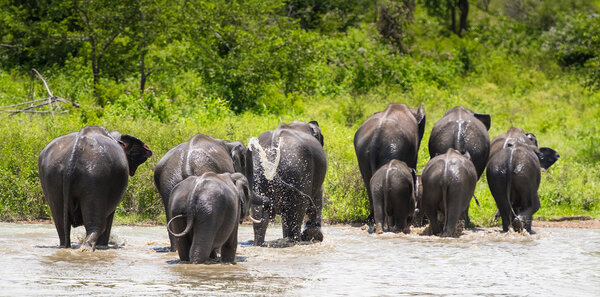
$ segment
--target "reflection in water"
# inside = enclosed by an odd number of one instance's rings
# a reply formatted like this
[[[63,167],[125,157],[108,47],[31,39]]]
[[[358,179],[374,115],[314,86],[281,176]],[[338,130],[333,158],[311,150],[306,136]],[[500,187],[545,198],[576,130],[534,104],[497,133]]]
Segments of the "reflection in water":
[[[269,227],[266,247],[251,246],[252,227],[245,225],[240,228],[236,265],[195,265],[179,263],[177,253],[165,252],[169,242],[165,227],[141,227],[115,226],[112,231],[117,235],[112,248],[84,254],[77,249],[58,249],[58,237],[53,225],[25,225],[0,223],[0,295],[15,296],[82,295],[172,295],[176,294],[241,295],[454,295],[541,295],[598,296],[600,292],[600,230],[536,228],[537,234],[500,233],[498,229],[467,230],[460,238],[443,238],[419,235],[422,229],[413,230],[410,234],[370,234],[358,227],[342,226],[324,226],[324,242],[295,244],[281,238],[280,227]],[[74,243],[78,235],[74,232]]]

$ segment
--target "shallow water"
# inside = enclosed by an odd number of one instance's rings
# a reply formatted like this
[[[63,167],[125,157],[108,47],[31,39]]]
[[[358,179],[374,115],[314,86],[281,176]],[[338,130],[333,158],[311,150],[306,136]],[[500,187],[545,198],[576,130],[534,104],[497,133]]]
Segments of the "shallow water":
[[[443,239],[438,237],[386,233],[381,235],[371,234],[361,228],[348,226],[324,226],[325,242],[291,246],[281,239],[281,226],[270,226],[266,235],[271,247],[253,247],[247,241],[253,238],[251,226],[245,225],[240,228],[236,265],[201,265],[179,264],[177,253],[158,252],[169,244],[165,227],[145,227],[113,226],[113,233],[118,246],[85,254],[75,249],[58,249],[58,237],[53,225],[35,225],[0,223],[0,296],[9,296],[134,295],[223,295],[330,296],[341,295],[364,296],[416,295],[555,296],[600,296],[600,229],[586,229],[537,228],[537,235],[503,234],[494,229],[468,231],[460,238]],[[81,226],[72,232],[74,242],[85,233]]]

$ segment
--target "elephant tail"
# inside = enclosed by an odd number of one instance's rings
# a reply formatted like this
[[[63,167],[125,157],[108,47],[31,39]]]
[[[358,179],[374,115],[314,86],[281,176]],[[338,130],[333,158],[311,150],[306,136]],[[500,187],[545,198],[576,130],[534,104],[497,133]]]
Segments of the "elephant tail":
[[[175,237],[181,237],[186,235],[191,231],[193,224],[193,216],[191,215],[187,216],[186,224],[186,228],[180,233],[175,233],[171,228],[171,224],[174,220],[179,218],[182,217],[186,217],[185,215],[181,214],[177,215],[170,219],[167,225],[168,232]]]
[[[444,224],[442,231],[443,234],[444,232],[443,230],[447,230],[448,226],[448,209],[447,196],[448,188],[449,188],[447,185],[443,187],[442,192],[442,199],[444,207]]]
[[[63,195],[63,227],[65,231],[69,229],[71,224],[70,220],[69,211],[69,207],[71,203],[70,199],[71,193],[71,186],[72,180],[75,175],[75,171],[77,156],[78,149],[80,137],[80,134],[78,133],[73,144],[73,147],[71,152],[62,177]],[[65,238],[65,242],[69,242],[71,239]],[[70,236],[66,231],[65,236]]]
[[[392,169],[390,164],[386,170],[385,179],[384,177],[382,188],[383,186],[383,196],[384,208],[386,216],[392,216],[393,214],[392,210],[390,206],[389,199],[390,184],[390,172]]]
[[[506,194],[508,205],[513,216],[514,217],[516,218],[517,216],[512,206],[511,197],[511,191],[513,172],[514,168],[513,167],[513,162],[514,147],[512,148],[510,147],[514,146],[510,143],[506,146],[510,149],[509,160],[507,165],[506,190]]]

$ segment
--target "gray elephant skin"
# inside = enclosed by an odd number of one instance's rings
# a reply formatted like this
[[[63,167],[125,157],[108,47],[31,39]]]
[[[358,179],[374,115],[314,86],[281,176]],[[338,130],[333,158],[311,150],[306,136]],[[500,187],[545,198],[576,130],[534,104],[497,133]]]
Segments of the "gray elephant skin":
[[[490,141],[488,131],[490,127],[490,116],[487,114],[479,114],[472,111],[461,106],[456,106],[447,111],[445,115],[434,125],[430,136],[428,145],[430,158],[446,152],[450,148],[456,149],[462,154],[468,152],[477,171],[478,178],[481,176],[487,164],[490,148]]]
[[[370,181],[371,191],[373,198],[375,229],[376,234],[380,234],[385,231],[410,233],[409,227],[415,212],[416,202],[415,198],[416,180],[415,170],[407,166],[404,162],[394,159],[379,168],[373,175]]]
[[[108,244],[114,213],[124,194],[128,181],[128,177],[134,175],[138,167],[152,155],[152,151],[140,140],[133,136],[119,133],[115,131],[109,133],[104,127],[88,126],[79,131],[56,138],[45,147],[39,155],[38,168],[44,197],[50,208],[59,237],[61,247],[71,248],[70,233],[71,227],[84,225],[86,230],[86,238],[81,246],[82,250],[95,250],[96,245],[104,246]]]
[[[450,148],[457,149],[462,155],[468,152],[477,172],[477,178],[479,179],[483,172],[487,164],[490,150],[490,141],[488,131],[490,127],[491,119],[488,114],[483,114],[475,113],[461,106],[456,106],[447,111],[445,115],[434,125],[430,136],[428,145],[430,158],[444,153]],[[468,211],[468,205],[464,214],[465,224],[469,226],[470,222]]]
[[[171,218],[169,208],[169,201],[172,190],[178,183],[191,176],[200,176],[206,172],[223,173],[232,173],[236,172],[241,173],[247,178],[251,188],[253,179],[252,152],[245,147],[242,143],[238,141],[230,142],[218,139],[200,133],[191,137],[189,141],[180,144],[166,153],[156,165],[154,173],[154,181],[163,202],[167,219],[167,223]],[[176,246],[173,236],[169,234],[171,251],[176,251]]]
[[[217,251],[221,251],[221,262],[228,263],[235,263],[239,223],[248,215],[252,195],[249,183],[245,176],[240,173],[227,173],[217,174],[210,171],[199,176],[190,176],[175,186],[169,200],[169,215],[172,219],[168,223],[167,227],[170,234],[174,236],[179,256],[181,261],[188,261],[195,264],[204,263],[211,259],[216,259]]]
[[[540,207],[539,197],[537,192],[540,184],[541,176],[541,169],[547,169],[555,163],[560,157],[556,151],[546,147],[538,148],[536,136],[517,128],[511,128],[508,132],[494,139],[493,143],[497,143],[498,149],[494,151],[487,166],[486,174],[490,190],[498,208],[502,221],[503,232],[507,232],[511,223],[515,232],[521,232],[524,228],[532,234],[531,221],[534,213],[538,211]]]
[[[269,221],[277,214],[281,214],[283,237],[294,241],[301,240],[307,241],[311,240],[322,241],[323,235],[321,231],[322,211],[322,186],[327,170],[327,159],[323,148],[324,142],[322,133],[317,121],[306,122],[295,121],[289,124],[279,124],[275,130],[263,132],[258,138],[251,139],[248,147],[253,150],[254,172],[254,189],[257,196],[262,198],[263,206],[252,207],[252,216],[262,222],[254,224],[254,245],[263,245]],[[308,216],[304,229],[301,233],[302,223],[306,214]]]
[[[422,205],[423,210],[429,221],[431,230],[433,234],[437,234],[441,232],[442,237],[458,236],[456,228],[461,216],[465,212],[474,193],[477,180],[477,172],[467,153],[463,155],[457,150],[451,148],[444,154],[438,155],[430,160],[425,167],[422,173],[423,190]]]
[[[411,109],[407,105],[399,103],[390,103],[384,111],[378,112],[373,115],[364,122],[354,135],[354,145],[360,171],[367,190],[370,206],[369,222],[373,219],[373,202],[370,184],[371,179],[376,170],[393,159],[396,159],[404,162],[411,168],[416,168],[419,147],[424,133],[426,119],[424,109],[422,105],[417,109]]]

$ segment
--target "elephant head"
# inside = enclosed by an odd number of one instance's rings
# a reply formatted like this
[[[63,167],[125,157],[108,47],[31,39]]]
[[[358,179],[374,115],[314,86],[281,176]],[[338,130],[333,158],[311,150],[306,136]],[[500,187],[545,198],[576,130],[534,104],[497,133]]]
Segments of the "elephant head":
[[[149,158],[152,156],[153,152],[147,145],[139,139],[131,135],[126,134],[122,134],[118,131],[114,131],[110,133],[113,138],[118,141],[121,146],[126,154],[129,170],[129,175],[133,177],[138,167],[138,166],[145,162]]]
[[[252,192],[249,183],[247,179],[243,174],[239,173],[235,173],[230,176],[236,187],[237,192],[240,205],[240,219],[239,217],[240,222],[249,215],[249,211],[250,203],[253,202],[252,197]]]
[[[226,142],[226,146],[230,152],[234,167],[234,171],[242,174],[246,177],[251,189],[253,185],[253,168],[252,151],[246,147],[239,141],[233,142]]]
[[[537,155],[540,162],[540,167],[545,170],[547,169],[555,163],[560,157],[560,155],[554,150],[550,148],[546,147],[543,147],[538,150],[540,151],[536,152],[536,156]]]

